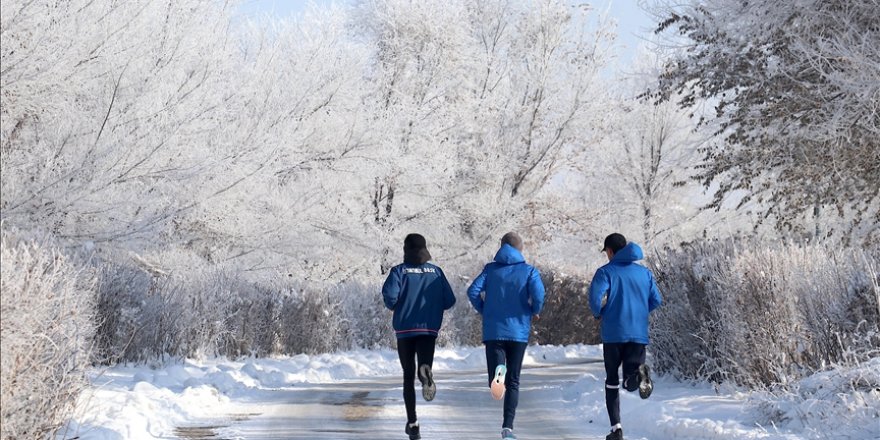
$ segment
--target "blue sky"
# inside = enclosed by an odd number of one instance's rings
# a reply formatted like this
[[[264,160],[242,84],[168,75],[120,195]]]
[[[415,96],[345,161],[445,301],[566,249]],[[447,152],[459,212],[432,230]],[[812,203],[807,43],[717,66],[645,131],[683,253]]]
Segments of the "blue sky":
[[[609,14],[618,21],[618,43],[620,47],[619,60],[622,65],[628,65],[640,43],[649,36],[654,26],[649,16],[639,5],[648,0],[581,0],[581,2],[591,4],[600,11],[608,10]],[[345,0],[244,0],[240,8],[243,14],[252,15],[270,14],[283,17],[303,11],[310,2],[318,5],[339,4],[349,3]]]

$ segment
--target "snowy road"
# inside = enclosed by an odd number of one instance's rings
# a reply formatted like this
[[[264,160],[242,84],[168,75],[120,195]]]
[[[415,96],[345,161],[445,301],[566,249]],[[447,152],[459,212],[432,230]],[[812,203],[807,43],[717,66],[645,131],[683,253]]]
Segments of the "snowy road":
[[[180,439],[184,440],[297,439],[326,440],[405,440],[403,428],[405,421],[399,363],[395,350],[384,349],[272,358],[186,360],[162,366],[122,365],[95,372],[94,385],[81,396],[78,417],[70,422],[62,439],[103,440]],[[604,402],[604,368],[600,361],[601,346],[531,346],[526,354],[516,428],[520,440],[603,439],[609,427]],[[621,394],[621,413],[627,440],[705,440],[790,440],[823,437],[818,429],[808,437],[781,427],[768,426],[757,407],[748,405],[749,396],[734,389],[724,391],[707,384],[679,382],[672,377],[658,376],[651,399],[643,400],[633,393]],[[439,348],[435,355],[435,374],[438,384],[437,398],[429,403],[418,400],[423,439],[476,440],[500,438],[502,404],[490,398],[486,385],[484,348],[480,347]],[[865,423],[847,431],[855,434],[837,437],[849,439],[878,438],[879,429],[870,401],[864,403]]]
[[[405,418],[400,378],[387,376],[361,380],[342,381],[330,384],[307,384],[263,392],[249,396],[249,401],[238,402],[237,413],[224,421],[208,421],[200,426],[179,429],[177,434],[186,439],[335,439],[404,439],[403,429]],[[522,374],[520,402],[515,429],[520,438],[533,440],[603,438],[606,430],[604,414],[585,432],[581,416],[572,414],[563,400],[564,390],[587,372],[600,374],[603,365],[596,360],[583,360],[561,365],[526,368]],[[423,438],[456,440],[469,439],[494,439],[499,437],[501,418],[501,403],[492,400],[485,385],[485,371],[472,371],[453,373],[437,370],[438,394],[434,402],[424,403],[419,396],[418,409]]]

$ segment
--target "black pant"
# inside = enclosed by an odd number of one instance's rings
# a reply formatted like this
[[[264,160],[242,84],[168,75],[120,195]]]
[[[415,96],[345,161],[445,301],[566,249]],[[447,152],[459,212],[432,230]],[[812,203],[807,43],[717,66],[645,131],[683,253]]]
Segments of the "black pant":
[[[505,364],[507,370],[505,381],[504,411],[502,428],[508,428],[513,429],[513,424],[518,401],[520,375],[524,356],[527,346],[526,342],[504,341],[497,340],[495,341],[485,341],[488,372],[490,386],[498,365]]]
[[[436,341],[436,336],[421,335],[412,337],[402,338],[397,340],[399,358],[403,371],[403,395],[406,408],[408,424],[417,422],[415,388],[414,383],[418,366],[426,364],[432,367]],[[418,365],[416,362],[416,354],[418,357]]]
[[[646,361],[646,345],[637,343],[629,342],[627,343],[615,343],[603,344],[603,356],[607,376],[605,389],[606,393],[606,404],[609,415],[611,426],[620,423],[620,407],[619,390],[620,384],[618,370],[623,365],[624,389],[631,392],[639,387],[639,378],[638,367]]]

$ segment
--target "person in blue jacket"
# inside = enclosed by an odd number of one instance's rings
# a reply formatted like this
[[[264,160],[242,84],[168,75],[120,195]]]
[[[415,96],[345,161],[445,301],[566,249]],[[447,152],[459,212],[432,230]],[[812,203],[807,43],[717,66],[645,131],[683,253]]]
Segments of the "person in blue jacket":
[[[605,384],[607,410],[612,428],[605,440],[623,440],[623,434],[621,429],[619,392],[620,384],[618,370],[622,364],[624,389],[631,392],[638,389],[641,399],[648,399],[653,389],[649,368],[646,362],[646,347],[649,343],[648,328],[648,314],[661,305],[662,300],[651,270],[634,262],[645,258],[641,249],[636,243],[628,243],[622,234],[614,233],[606,237],[602,251],[606,253],[609,263],[598,269],[591,282],[589,289],[589,304],[594,317],[601,320],[601,335],[604,361],[607,377]]]
[[[399,358],[403,371],[403,394],[407,415],[406,433],[411,440],[420,439],[420,430],[416,412],[416,400],[414,383],[417,369],[416,356],[418,359],[418,376],[422,386],[422,396],[427,401],[433,400],[436,393],[436,385],[433,379],[432,367],[437,335],[441,327],[444,312],[455,305],[456,299],[449,283],[443,272],[439,267],[429,263],[431,256],[427,249],[425,237],[418,234],[410,234],[405,237],[403,249],[404,253],[403,263],[391,269],[383,286],[382,293],[385,306],[393,312],[393,328],[396,334]]]
[[[540,313],[543,307],[545,290],[538,270],[525,262],[522,252],[523,242],[517,233],[509,232],[502,237],[501,245],[492,262],[486,265],[480,274],[472,283],[467,292],[471,304],[482,315],[483,327],[483,341],[485,345],[491,395],[497,400],[504,399],[502,439],[515,439],[513,424],[518,403],[520,374],[523,360],[530,334],[532,316]]]

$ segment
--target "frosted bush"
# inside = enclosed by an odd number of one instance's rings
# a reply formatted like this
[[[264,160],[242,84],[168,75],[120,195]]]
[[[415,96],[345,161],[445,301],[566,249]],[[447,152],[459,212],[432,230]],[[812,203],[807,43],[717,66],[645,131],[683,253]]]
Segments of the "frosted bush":
[[[139,330],[146,325],[141,311],[147,307],[146,300],[152,286],[152,279],[148,273],[136,267],[110,263],[100,264],[98,275],[98,293],[96,301],[96,310],[98,325],[95,341],[98,359],[111,364],[123,359],[131,360],[139,356],[134,352],[143,344],[134,338],[142,334]]]
[[[566,275],[557,271],[541,269],[541,274],[546,291],[544,308],[539,318],[533,321],[533,342],[541,344],[596,344],[601,342],[599,332],[599,321],[594,319],[588,305],[587,291],[589,286],[588,280],[573,276]]]
[[[445,312],[443,327],[438,338],[438,344],[442,346],[476,346],[482,344],[482,321],[478,313],[472,308],[467,296],[467,288],[469,284],[466,280],[453,278],[450,283],[456,296],[456,303],[453,308]]]
[[[103,356],[108,362],[127,361],[143,362],[170,357],[197,357],[217,355],[239,356],[244,355],[264,356],[281,351],[280,315],[287,299],[285,294],[245,279],[221,266],[205,266],[167,275],[150,274],[130,265],[108,264],[103,266],[98,305],[101,324],[97,340]]]
[[[341,298],[332,296],[327,290],[317,289],[301,289],[292,292],[290,300],[286,301],[281,316],[282,345],[285,353],[306,353],[310,354],[330,352],[339,349],[343,341],[344,331],[343,323],[340,318],[341,312]]]
[[[392,312],[385,308],[381,295],[381,285],[348,282],[335,287],[331,288],[331,295],[340,298],[340,316],[345,328],[343,335],[342,348],[369,348],[388,347],[392,345],[394,338],[391,319]]]
[[[102,263],[97,307],[100,326],[96,340],[103,360],[109,363],[122,361],[147,362],[173,357],[228,356],[232,357],[306,353],[312,354],[359,348],[395,347],[392,312],[386,309],[381,299],[381,284],[377,281],[350,281],[340,284],[305,283],[288,276],[247,278],[245,274],[230,267],[190,261],[185,257],[176,256],[167,260],[177,267],[176,271],[146,270],[142,265]],[[535,321],[533,342],[545,344],[594,343],[598,341],[598,328],[586,310],[585,281],[548,272],[544,274],[547,291],[547,300],[542,319]],[[438,341],[441,346],[479,345],[482,341],[481,317],[472,309],[466,297],[467,280],[453,278],[451,282],[457,297],[457,305],[444,314],[444,323]]]
[[[90,352],[93,333],[93,275],[79,268],[60,252],[51,241],[20,239],[5,229],[0,234],[0,250],[2,270],[0,274],[0,332],[3,336],[0,351],[0,380],[2,387],[0,394],[0,413],[2,420],[1,439],[26,439],[45,438],[54,434],[72,410],[75,399],[86,382],[84,373],[90,362]]]
[[[739,384],[753,386],[785,385],[807,375],[845,361],[856,352],[864,361],[877,348],[878,340],[864,337],[880,327],[880,308],[878,302],[877,256],[865,250],[827,247],[820,245],[790,245],[758,246],[753,243],[728,241],[688,245],[682,249],[662,252],[651,262],[666,303],[652,318],[653,351],[658,370],[675,372],[685,377],[718,381],[731,380]]]

